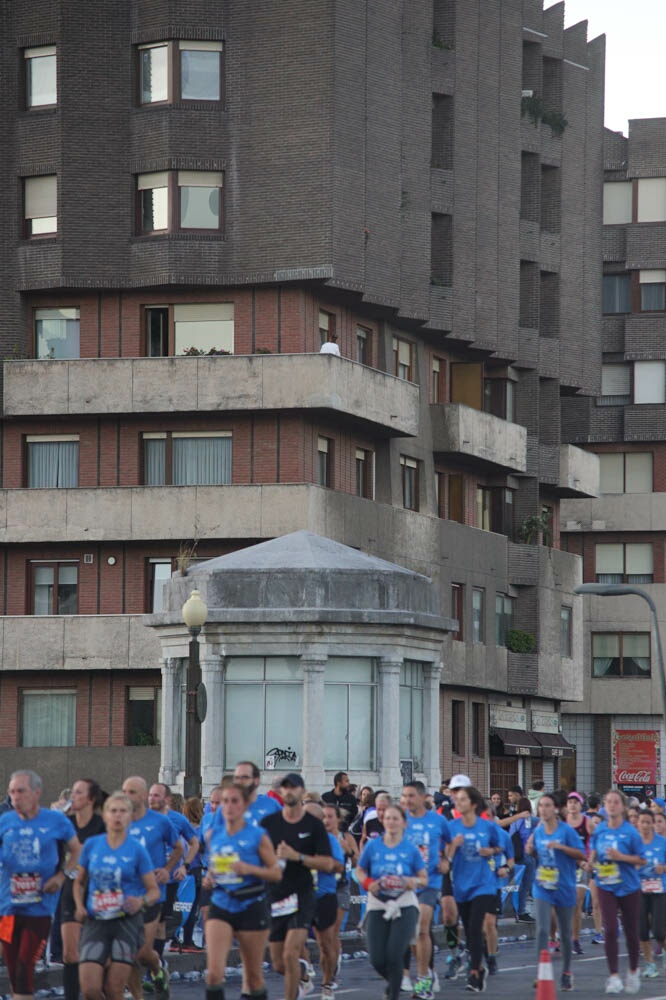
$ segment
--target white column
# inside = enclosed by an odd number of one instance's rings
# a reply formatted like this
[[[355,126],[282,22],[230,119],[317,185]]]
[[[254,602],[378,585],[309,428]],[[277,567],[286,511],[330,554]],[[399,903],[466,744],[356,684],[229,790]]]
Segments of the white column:
[[[180,767],[179,752],[180,748],[181,708],[180,675],[181,658],[168,657],[163,659],[161,664],[162,686],[161,750],[161,761],[159,775],[159,781],[169,785],[177,783]]]
[[[201,749],[202,783],[203,794],[206,798],[212,788],[219,784],[223,775],[225,738],[224,721],[225,716],[224,705],[223,660],[221,656],[205,655],[200,658],[203,682],[207,691],[207,714],[202,726],[201,736],[202,744]]]
[[[381,658],[378,665],[379,677],[377,731],[378,739],[379,785],[394,793],[403,785],[399,765],[399,694],[400,672],[403,663],[402,659]]]
[[[301,769],[306,789],[321,790],[325,785],[323,735],[324,737],[324,681],[327,656],[319,654],[300,656],[303,669],[303,763]]]
[[[424,747],[424,770],[426,785],[439,788],[441,780],[440,749],[440,682],[443,666],[441,662],[424,663],[424,714],[423,725]]]

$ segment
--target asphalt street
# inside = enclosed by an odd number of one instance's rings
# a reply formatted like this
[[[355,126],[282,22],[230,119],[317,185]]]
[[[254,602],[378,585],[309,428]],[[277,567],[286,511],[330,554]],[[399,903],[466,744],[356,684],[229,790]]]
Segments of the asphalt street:
[[[487,997],[509,997],[513,1000],[534,1000],[535,992],[533,987],[537,966],[534,943],[530,941],[502,945],[499,959],[500,971],[496,977],[488,977]],[[366,958],[351,958],[344,962],[336,996],[348,1000],[382,1000],[385,984],[375,974]],[[574,992],[588,998],[601,998],[605,996],[604,991],[607,969],[602,947],[591,945],[589,938],[583,941],[585,956],[574,957]],[[443,975],[445,955],[440,951],[436,959],[436,966],[441,978],[439,998],[471,995],[465,990],[465,980],[462,976],[452,982],[444,982]],[[639,997],[643,1000],[666,1000],[666,971],[660,971],[659,978],[642,981]],[[173,1000],[192,1000],[203,996],[204,982],[180,982],[171,984]],[[270,1000],[285,1000],[281,978],[270,971],[267,975],[267,983]],[[226,1000],[236,1000],[240,995],[240,979],[234,977],[225,984]],[[555,984],[557,990],[562,961],[556,953],[553,957]],[[626,953],[621,946],[620,972],[623,976],[626,969]],[[315,990],[310,996],[316,1000],[320,997],[319,976]],[[409,994],[401,994],[408,1000]]]

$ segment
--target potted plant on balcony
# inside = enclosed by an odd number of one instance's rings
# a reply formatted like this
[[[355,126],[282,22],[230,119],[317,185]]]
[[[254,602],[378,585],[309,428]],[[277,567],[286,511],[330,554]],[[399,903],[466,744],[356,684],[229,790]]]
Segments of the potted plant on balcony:
[[[506,641],[506,647],[509,652],[518,653],[532,653],[536,651],[536,638],[532,634],[516,628],[513,628],[508,631]]]

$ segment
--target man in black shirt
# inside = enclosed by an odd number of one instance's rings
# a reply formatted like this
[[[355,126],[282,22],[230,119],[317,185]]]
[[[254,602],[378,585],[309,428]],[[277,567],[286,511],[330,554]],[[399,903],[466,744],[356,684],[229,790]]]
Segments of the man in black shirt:
[[[260,825],[266,830],[274,845],[283,873],[281,882],[270,884],[269,895],[271,906],[271,928],[269,943],[273,968],[285,977],[285,1000],[299,1000],[312,990],[309,978],[301,975],[300,957],[315,912],[315,894],[311,870],[330,872],[335,866],[327,833],[322,822],[305,811],[302,801],[305,790],[302,776],[289,772],[280,785],[280,795],[284,803],[283,809],[264,817]]]
[[[334,777],[334,788],[322,795],[322,802],[337,806],[339,814],[339,828],[342,832],[346,831],[356,816],[358,809],[358,804],[357,800],[350,790],[350,782],[348,774],[344,772],[337,772]]]

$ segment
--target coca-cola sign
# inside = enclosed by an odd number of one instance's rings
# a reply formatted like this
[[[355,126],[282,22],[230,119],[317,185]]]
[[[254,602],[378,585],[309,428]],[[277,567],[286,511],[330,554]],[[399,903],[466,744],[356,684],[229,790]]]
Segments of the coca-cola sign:
[[[655,785],[660,783],[660,731],[652,730],[614,730],[612,751],[613,767],[613,783],[619,785]]]

